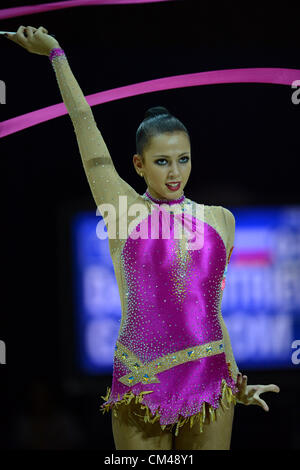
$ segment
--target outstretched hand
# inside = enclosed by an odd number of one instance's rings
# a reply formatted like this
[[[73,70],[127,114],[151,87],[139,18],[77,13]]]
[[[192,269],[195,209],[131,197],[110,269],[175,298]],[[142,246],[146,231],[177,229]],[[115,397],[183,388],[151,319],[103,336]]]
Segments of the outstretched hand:
[[[274,392],[279,393],[280,389],[277,385],[273,384],[265,385],[247,385],[247,376],[243,376],[239,373],[237,377],[237,385],[239,392],[235,396],[238,402],[247,405],[257,405],[262,407],[265,411],[269,411],[269,408],[266,402],[260,398],[260,394],[267,392]]]

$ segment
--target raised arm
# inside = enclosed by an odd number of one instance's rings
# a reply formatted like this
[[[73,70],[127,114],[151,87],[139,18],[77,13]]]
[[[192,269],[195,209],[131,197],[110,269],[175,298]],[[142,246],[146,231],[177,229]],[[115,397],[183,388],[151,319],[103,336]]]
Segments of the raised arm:
[[[97,206],[109,203],[115,207],[117,218],[119,217],[119,195],[126,196],[129,207],[140,196],[129,184],[120,177],[116,170],[108,149],[95,121],[92,111],[85,98],[71,70],[65,54],[59,55],[53,57],[52,62],[61,94],[72,121],[80,152],[83,165],[93,197]]]
[[[101,204],[111,204],[115,208],[117,220],[134,201],[140,196],[129,184],[120,177],[115,168],[108,149],[98,128],[91,109],[72,72],[65,54],[57,40],[48,34],[47,29],[41,26],[37,28],[20,26],[15,34],[7,35],[8,39],[23,47],[29,52],[41,55],[45,55],[50,58],[56,77],[60,92],[73,124],[83,165],[93,197],[103,216],[105,215],[101,209]],[[127,207],[122,206],[121,213],[119,213],[119,196],[127,196]],[[60,48],[60,55],[56,55]]]

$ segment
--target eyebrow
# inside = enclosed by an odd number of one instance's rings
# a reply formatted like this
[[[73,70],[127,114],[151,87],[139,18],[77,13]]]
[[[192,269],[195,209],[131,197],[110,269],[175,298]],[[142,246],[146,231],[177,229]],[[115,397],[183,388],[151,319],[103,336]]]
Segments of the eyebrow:
[[[153,158],[162,157],[163,157],[172,158],[166,155],[154,155]],[[183,153],[179,155],[179,157],[190,152],[187,151],[185,152],[183,152]]]

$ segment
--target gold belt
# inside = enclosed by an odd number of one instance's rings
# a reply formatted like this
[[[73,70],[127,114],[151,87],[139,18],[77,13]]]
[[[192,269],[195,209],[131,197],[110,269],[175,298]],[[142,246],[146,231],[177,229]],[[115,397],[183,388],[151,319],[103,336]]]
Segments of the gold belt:
[[[152,383],[160,383],[160,381],[156,375],[158,372],[162,372],[178,365],[205,357],[223,353],[224,349],[223,339],[220,340],[196,346],[192,348],[187,348],[158,358],[148,363],[144,363],[132,352],[118,341],[116,342],[115,351],[115,355],[131,372],[118,379],[123,385],[132,386],[140,382],[143,384]]]

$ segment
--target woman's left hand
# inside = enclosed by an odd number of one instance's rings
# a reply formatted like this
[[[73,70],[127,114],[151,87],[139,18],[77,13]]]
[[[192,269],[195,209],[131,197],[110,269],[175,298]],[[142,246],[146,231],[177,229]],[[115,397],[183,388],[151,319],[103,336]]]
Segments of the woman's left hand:
[[[270,392],[274,392],[279,393],[280,389],[277,385],[273,384],[265,385],[247,385],[247,376],[243,376],[239,373],[237,377],[237,385],[239,392],[235,396],[239,402],[245,405],[257,405],[262,407],[265,411],[269,411],[269,408],[266,402],[259,397],[261,393]]]

